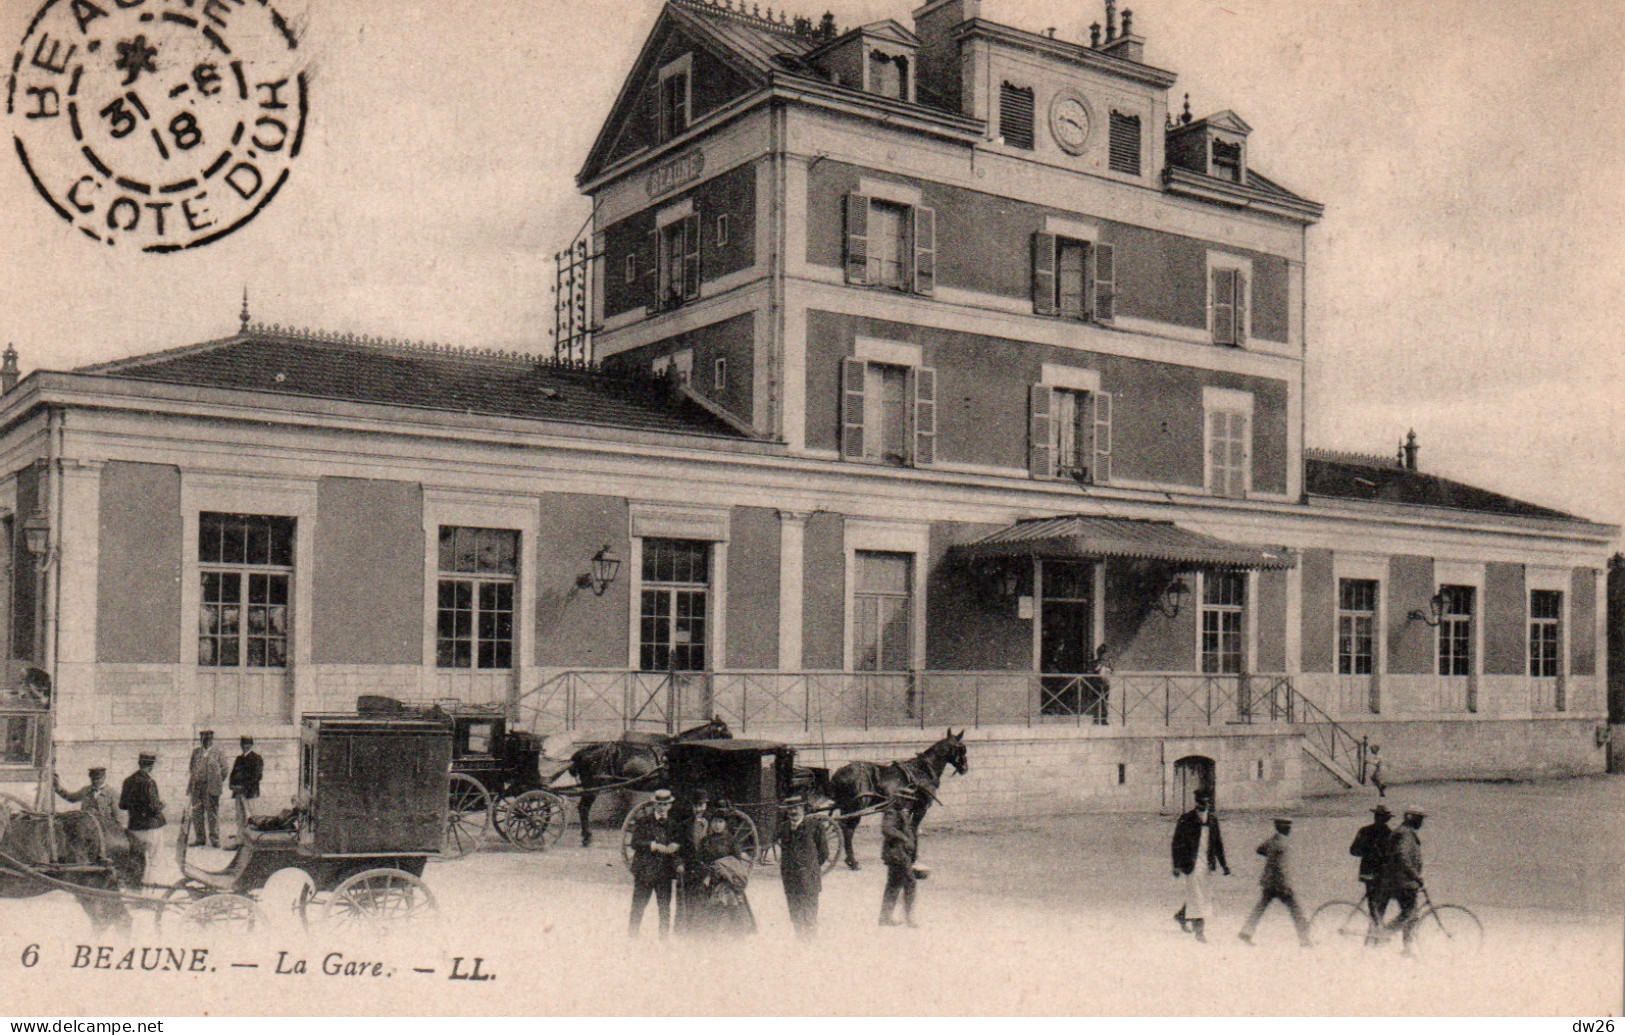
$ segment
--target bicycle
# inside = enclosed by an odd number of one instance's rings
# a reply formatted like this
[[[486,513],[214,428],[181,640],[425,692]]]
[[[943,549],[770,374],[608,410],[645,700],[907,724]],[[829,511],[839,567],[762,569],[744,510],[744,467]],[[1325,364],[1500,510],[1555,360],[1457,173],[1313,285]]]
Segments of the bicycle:
[[[1450,903],[1434,904],[1425,886],[1421,888],[1422,904],[1410,922],[1416,954],[1428,959],[1453,959],[1475,955],[1482,949],[1483,925],[1468,907]],[[1329,946],[1370,945],[1379,947],[1392,940],[1397,931],[1387,926],[1374,923],[1368,910],[1370,887],[1358,903],[1341,900],[1330,901],[1316,909],[1310,920],[1311,935],[1316,944]]]

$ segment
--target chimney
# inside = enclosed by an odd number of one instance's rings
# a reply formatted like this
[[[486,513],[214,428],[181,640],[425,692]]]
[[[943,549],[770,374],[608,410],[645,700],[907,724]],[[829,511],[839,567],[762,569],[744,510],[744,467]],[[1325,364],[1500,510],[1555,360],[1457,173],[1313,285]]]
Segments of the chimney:
[[[1109,46],[1117,37],[1116,0],[1105,0],[1105,41]]]
[[[956,112],[970,111],[973,106],[964,94],[968,87],[962,74],[963,68],[959,42],[952,37],[962,24],[981,18],[981,0],[930,0],[912,11],[915,34],[922,40],[916,55],[915,88],[917,98]]]
[[[1126,8],[1122,13],[1122,21],[1121,32],[1114,36],[1115,29],[1114,4],[1108,0],[1107,10],[1108,14],[1107,43],[1101,50],[1114,56],[1143,64],[1144,38],[1132,33],[1133,11]]]
[[[1408,471],[1414,472],[1418,470],[1417,460],[1418,448],[1416,432],[1411,428],[1401,449],[1404,459],[1404,468]]]
[[[14,345],[9,344],[3,355],[3,365],[0,365],[0,394],[7,393],[14,389],[20,378],[18,362],[18,353]]]

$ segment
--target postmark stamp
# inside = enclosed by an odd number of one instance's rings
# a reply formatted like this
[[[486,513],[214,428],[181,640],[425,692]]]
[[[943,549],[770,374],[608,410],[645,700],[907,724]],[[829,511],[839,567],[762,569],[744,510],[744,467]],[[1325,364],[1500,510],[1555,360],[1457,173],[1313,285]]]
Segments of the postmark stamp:
[[[62,218],[96,241],[161,253],[202,246],[242,228],[278,195],[301,149],[308,112],[308,86],[296,28],[272,0],[46,0],[29,24],[12,62],[6,108],[17,156],[40,194]]]

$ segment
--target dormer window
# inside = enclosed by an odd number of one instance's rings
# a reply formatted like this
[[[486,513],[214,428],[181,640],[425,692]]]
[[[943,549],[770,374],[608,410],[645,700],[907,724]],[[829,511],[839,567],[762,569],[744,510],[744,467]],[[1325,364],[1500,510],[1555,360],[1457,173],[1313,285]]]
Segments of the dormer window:
[[[691,83],[692,56],[686,55],[662,68],[656,96],[656,114],[658,142],[666,142],[682,134],[690,125],[692,96]]]
[[[1211,175],[1237,183],[1243,183],[1242,145],[1238,143],[1231,143],[1215,138],[1212,142]]]
[[[877,50],[873,50],[870,54],[869,83],[869,92],[901,100],[908,100],[907,92],[908,76],[908,59],[902,55],[892,56]]]

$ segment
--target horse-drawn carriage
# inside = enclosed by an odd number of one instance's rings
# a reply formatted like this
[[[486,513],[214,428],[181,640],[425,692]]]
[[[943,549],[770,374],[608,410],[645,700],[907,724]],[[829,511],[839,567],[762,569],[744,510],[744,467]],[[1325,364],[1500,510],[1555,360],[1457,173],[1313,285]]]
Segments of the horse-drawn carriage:
[[[299,887],[293,905],[303,921],[319,903],[323,918],[339,927],[368,927],[421,918],[435,911],[435,899],[421,879],[426,859],[438,856],[445,826],[452,729],[450,722],[416,716],[306,715],[301,727],[299,793],[295,807],[247,831],[225,869],[209,869],[187,858],[184,828],[176,846],[182,879],[170,887],[135,883],[123,834],[82,811],[42,815],[17,809],[0,817],[0,894],[15,898],[62,889],[77,898],[98,926],[128,927],[130,909],[151,909],[160,924],[176,923],[216,929],[250,929],[263,919],[256,898],[276,874],[291,873]]]
[[[447,709],[454,727],[446,838],[442,854],[455,859],[478,847],[488,829],[494,829],[503,840],[528,851],[544,850],[558,839],[567,821],[565,799],[547,788],[570,763],[546,758],[541,736],[509,728],[505,710],[500,706],[468,706],[450,702]]]

